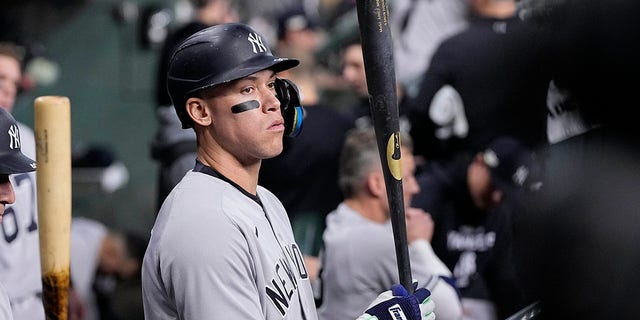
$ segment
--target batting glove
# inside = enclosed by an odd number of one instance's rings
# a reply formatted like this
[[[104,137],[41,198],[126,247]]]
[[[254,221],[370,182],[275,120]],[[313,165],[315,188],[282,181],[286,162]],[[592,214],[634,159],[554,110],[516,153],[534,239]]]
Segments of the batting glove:
[[[430,297],[431,293],[427,288],[420,288],[410,295],[403,286],[399,284],[394,284],[392,289],[384,292],[376,298],[365,312],[356,320],[435,320],[436,318],[434,311],[435,305]]]

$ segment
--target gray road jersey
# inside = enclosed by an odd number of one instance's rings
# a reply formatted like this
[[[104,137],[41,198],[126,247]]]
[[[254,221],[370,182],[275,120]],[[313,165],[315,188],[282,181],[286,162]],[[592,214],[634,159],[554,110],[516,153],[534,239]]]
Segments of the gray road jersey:
[[[143,300],[146,319],[317,319],[311,286],[301,252],[296,244],[286,212],[279,200],[272,193],[258,186],[258,195],[264,208],[229,183],[206,174],[190,171],[168,196],[159,213],[151,234],[150,243],[145,255],[142,270]]]
[[[389,288],[394,284],[399,283],[399,279],[392,228],[390,220],[382,224],[366,219],[343,203],[327,216],[327,225],[323,235],[324,245],[322,260],[322,304],[319,309],[318,316],[320,320],[351,319],[357,318],[378,295]],[[433,261],[427,261],[428,257],[416,251],[412,243],[409,249],[411,261],[412,277],[417,280],[419,286],[429,288],[432,292],[436,306],[454,303],[459,303],[452,288],[440,283],[439,275],[446,275],[450,273],[439,260],[436,268]]]
[[[0,281],[5,287],[9,296],[14,319],[27,320],[45,320],[45,314],[41,296],[42,291],[38,221],[36,171],[11,175],[10,179],[15,193],[15,203],[8,205],[5,209],[2,221],[2,227],[0,239]],[[23,153],[32,159],[36,159],[36,150],[35,139],[33,130],[22,123],[18,123],[21,141],[21,149]]]
[[[9,320],[13,320],[13,317],[10,304],[8,295],[4,287],[0,282],[0,319]]]

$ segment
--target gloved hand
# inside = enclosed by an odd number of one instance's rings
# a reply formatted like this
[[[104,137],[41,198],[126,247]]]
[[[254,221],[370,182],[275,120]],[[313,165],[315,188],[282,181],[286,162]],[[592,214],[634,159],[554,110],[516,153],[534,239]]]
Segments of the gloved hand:
[[[435,306],[433,301],[430,298],[431,293],[427,288],[420,288],[410,295],[403,286],[399,284],[394,284],[391,290],[386,291],[381,294],[373,301],[364,314],[360,316],[357,320],[435,320],[436,318],[434,311]]]

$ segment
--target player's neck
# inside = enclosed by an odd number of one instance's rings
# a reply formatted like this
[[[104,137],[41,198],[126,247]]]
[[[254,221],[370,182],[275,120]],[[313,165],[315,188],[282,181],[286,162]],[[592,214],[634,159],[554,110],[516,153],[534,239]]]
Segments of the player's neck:
[[[362,216],[367,219],[379,223],[385,223],[388,219],[388,213],[385,212],[384,208],[380,206],[378,202],[372,199],[353,197],[355,198],[345,199],[345,204]]]
[[[207,152],[199,148],[198,153],[198,159],[204,164],[212,168],[238,185],[249,193],[256,195],[257,191],[258,176],[260,165],[260,161],[257,162],[251,165],[243,165],[235,158],[229,155],[226,156],[223,154]]]

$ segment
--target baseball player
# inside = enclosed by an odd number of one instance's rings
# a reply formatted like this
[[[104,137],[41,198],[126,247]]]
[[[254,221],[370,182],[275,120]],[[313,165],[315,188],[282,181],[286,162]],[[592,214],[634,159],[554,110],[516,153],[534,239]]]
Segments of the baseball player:
[[[192,168],[196,153],[195,135],[192,131],[182,130],[180,122],[176,115],[169,96],[166,89],[167,71],[172,52],[178,45],[190,35],[207,27],[226,22],[235,22],[239,20],[238,13],[231,0],[190,0],[189,2],[193,7],[193,20],[183,25],[167,36],[161,49],[157,75],[155,85],[155,92],[156,112],[158,123],[158,129],[151,143],[151,157],[159,163],[157,203],[157,210],[171,190],[180,180],[186,171]]]
[[[33,172],[36,168],[36,164],[34,160],[24,155],[21,151],[21,143],[19,126],[11,114],[4,109],[0,107],[0,205],[2,209],[2,214],[0,214],[0,221],[11,219],[15,220],[15,213],[12,205],[15,204],[16,194],[14,191],[15,181],[15,177],[29,172]],[[8,293],[0,281],[0,319],[13,319],[13,315]],[[3,230],[6,230],[3,223]]]
[[[348,319],[356,317],[364,306],[379,293],[398,281],[398,276],[390,212],[375,134],[373,127],[352,129],[347,134],[340,158],[339,183],[345,198],[326,218],[327,226],[323,234],[324,246],[321,271],[322,304],[319,309],[319,320]],[[434,253],[430,243],[433,232],[433,221],[425,211],[408,206],[413,196],[420,191],[414,175],[415,165],[412,149],[412,138],[408,135],[403,135],[401,140],[403,185],[407,232],[412,276],[420,280],[418,285],[427,287],[432,293],[432,299],[437,303],[437,319],[462,320],[462,306],[452,279],[452,273]]]
[[[536,156],[521,141],[508,136],[503,136],[496,139],[484,150],[469,158],[463,158],[445,165],[433,164],[422,172],[418,180],[422,191],[413,198],[413,205],[431,213],[435,224],[432,241],[434,251],[452,272],[459,289],[465,314],[475,319],[503,319],[530,303],[523,293],[515,270],[512,244],[516,236],[512,230],[512,218],[520,213],[518,202],[526,194],[537,192],[543,186],[540,177],[543,168],[538,164]]]
[[[283,205],[272,193],[257,184],[261,160],[279,155],[283,147],[283,135],[296,136],[301,130],[302,112],[297,89],[293,83],[276,77],[277,72],[299,65],[297,60],[273,56],[263,37],[246,24],[231,23],[213,26],[191,35],[178,47],[172,57],[168,73],[168,90],[183,128],[193,128],[197,136],[198,156],[193,170],[189,171],[167,197],[158,214],[143,262],[142,275],[143,304],[146,319],[317,319],[315,304],[307,270]],[[430,319],[435,318],[429,290],[421,289],[410,295],[400,285],[378,297],[361,319]]]
[[[146,247],[146,240],[131,232],[127,232],[109,228],[107,225],[98,220],[85,217],[72,217],[70,238],[71,242],[70,268],[71,272],[70,279],[77,297],[82,303],[84,314],[82,320],[97,320],[111,317],[104,315],[114,313],[111,301],[107,296],[115,290],[114,283],[121,281],[126,282],[138,277],[142,260],[142,255]],[[128,313],[129,319],[141,319],[129,313]],[[138,312],[142,314],[142,308]]]
[[[460,151],[470,155],[483,150],[495,137],[509,135],[517,138],[532,149],[547,145],[547,114],[546,101],[549,84],[552,76],[549,42],[543,29],[520,18],[516,0],[472,0],[467,2],[472,15],[466,28],[442,41],[435,51],[416,95],[405,101],[411,124],[411,134],[415,137],[426,137],[416,141],[416,152],[426,158],[447,161],[454,159]]]
[[[34,171],[15,174],[10,177],[16,197],[16,202],[5,209],[0,242],[0,281],[7,287],[13,312],[16,319],[33,320],[45,320],[44,309],[41,296],[42,292],[39,247],[36,192],[36,176]],[[16,47],[12,44],[2,43],[0,47],[0,108],[9,112],[12,111],[18,90],[19,82],[22,76],[21,67],[21,57]],[[25,125],[17,123],[21,137],[21,151],[30,158],[35,158],[35,141],[33,131]]]

